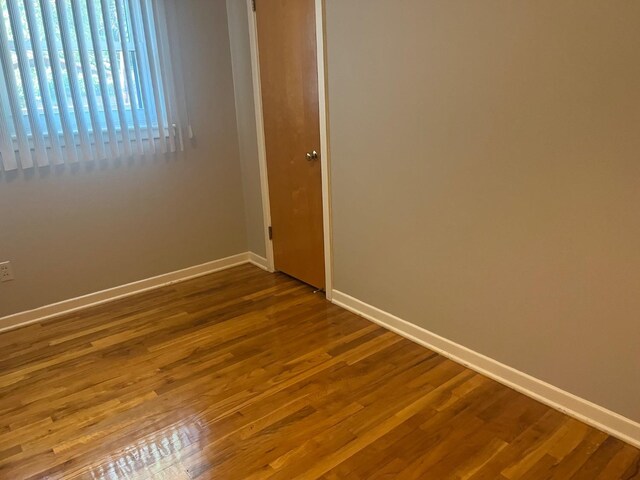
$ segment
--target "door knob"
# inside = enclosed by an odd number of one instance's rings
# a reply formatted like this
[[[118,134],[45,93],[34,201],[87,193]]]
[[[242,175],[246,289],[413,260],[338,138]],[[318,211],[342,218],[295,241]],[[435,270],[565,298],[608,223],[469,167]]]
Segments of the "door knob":
[[[314,151],[306,153],[306,160],[309,161],[317,160],[318,159],[318,155],[317,151],[314,150]]]

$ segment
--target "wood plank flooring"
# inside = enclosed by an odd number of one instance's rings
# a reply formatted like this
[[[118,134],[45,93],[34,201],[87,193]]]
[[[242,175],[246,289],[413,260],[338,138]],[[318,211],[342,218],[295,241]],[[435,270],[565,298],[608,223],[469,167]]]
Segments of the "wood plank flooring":
[[[0,478],[10,480],[37,479],[292,479],[296,478],[353,479],[402,478],[475,480],[554,479],[640,479],[640,451],[335,306],[297,281],[247,265],[155,290],[0,335]]]

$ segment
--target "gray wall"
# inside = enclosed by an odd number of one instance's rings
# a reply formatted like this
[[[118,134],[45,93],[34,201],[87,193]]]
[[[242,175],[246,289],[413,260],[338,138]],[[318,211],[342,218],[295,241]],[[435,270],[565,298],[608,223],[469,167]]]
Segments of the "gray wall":
[[[247,238],[249,250],[261,256],[266,258],[265,233],[261,189],[253,89],[247,6],[246,0],[227,0],[227,7],[232,60],[241,165],[242,171],[244,200],[245,206],[245,218],[247,229]]]
[[[126,164],[37,170],[19,174],[0,174],[0,261],[11,259],[16,277],[14,282],[0,284],[0,317],[9,314],[247,251],[246,233],[227,19],[224,0],[189,0],[188,7],[179,9],[184,66],[192,121],[198,141],[177,158],[137,160]]]
[[[336,289],[640,422],[640,1],[487,1],[368,0],[327,0],[327,25]]]

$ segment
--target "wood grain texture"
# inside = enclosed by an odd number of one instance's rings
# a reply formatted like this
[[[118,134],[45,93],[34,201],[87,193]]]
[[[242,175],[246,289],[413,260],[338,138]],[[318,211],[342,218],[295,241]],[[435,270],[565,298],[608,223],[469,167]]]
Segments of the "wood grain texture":
[[[256,0],[256,14],[264,127],[275,268],[318,288],[325,287],[321,164],[319,160],[306,161],[306,152],[320,151],[320,130],[315,15],[315,0]]]
[[[145,293],[0,335],[0,479],[262,479],[322,478],[327,479],[422,478],[467,480],[492,479],[640,479],[640,451],[325,301],[309,287],[281,274],[271,274],[247,265]]]

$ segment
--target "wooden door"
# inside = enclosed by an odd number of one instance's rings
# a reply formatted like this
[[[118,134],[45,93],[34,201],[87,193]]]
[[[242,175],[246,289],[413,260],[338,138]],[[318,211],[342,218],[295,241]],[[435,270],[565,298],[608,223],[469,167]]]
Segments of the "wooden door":
[[[315,0],[256,0],[258,42],[266,150],[275,268],[317,288],[325,287],[321,166],[319,158],[313,158],[312,152],[320,152],[317,63],[316,50]]]

